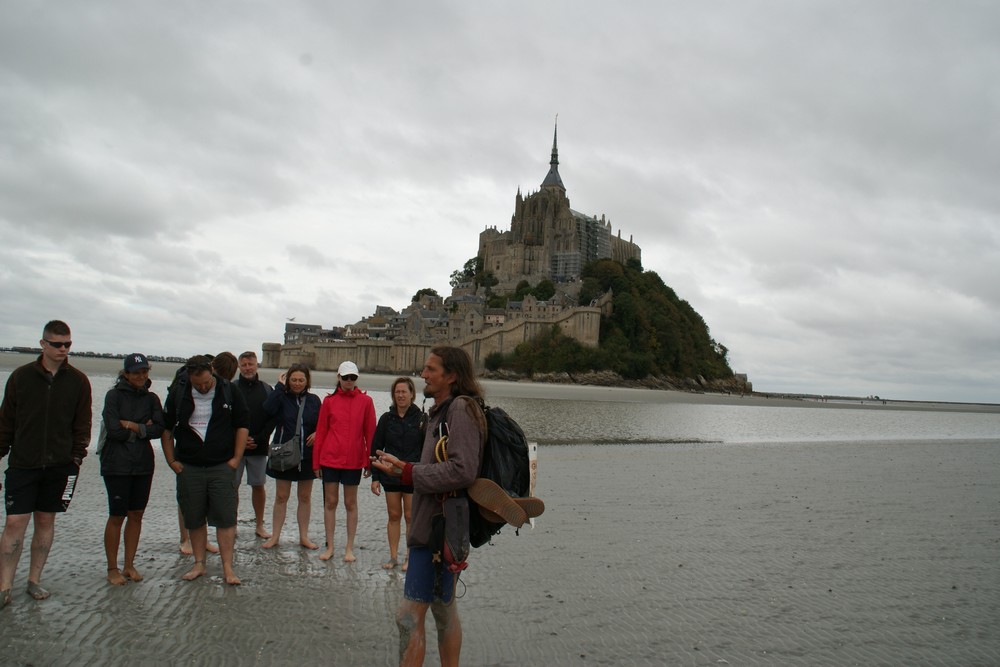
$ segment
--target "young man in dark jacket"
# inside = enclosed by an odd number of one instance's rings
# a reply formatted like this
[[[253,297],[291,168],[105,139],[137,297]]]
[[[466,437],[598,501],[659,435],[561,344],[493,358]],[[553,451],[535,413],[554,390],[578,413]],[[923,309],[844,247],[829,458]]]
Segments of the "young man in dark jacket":
[[[0,458],[9,454],[5,483],[6,522],[0,541],[0,607],[10,604],[12,586],[28,522],[33,518],[34,528],[27,593],[36,600],[46,599],[50,594],[39,583],[53,541],[55,514],[67,510],[73,495],[79,470],[90,440],[92,392],[88,377],[68,364],[69,349],[72,343],[70,329],[63,321],[54,320],[45,325],[40,343],[43,352],[36,361],[16,369],[9,377],[0,411]]]
[[[266,478],[268,445],[278,417],[269,417],[263,408],[264,402],[272,391],[272,387],[258,378],[258,362],[256,353],[252,351],[245,351],[238,358],[240,376],[236,379],[236,385],[246,401],[250,419],[248,440],[244,456],[236,473],[237,488],[242,481],[245,469],[248,485],[252,487],[251,498],[255,519],[255,535],[263,539],[271,538],[271,534],[265,530],[264,521],[266,501]]]
[[[190,581],[206,574],[205,558],[207,542],[207,523],[215,526],[223,567],[224,582],[231,585],[241,584],[233,569],[236,526],[236,489],[234,485],[234,474],[243,455],[248,435],[249,415],[241,393],[233,390],[228,381],[214,374],[210,360],[203,356],[195,356],[187,361],[188,382],[177,384],[167,397],[165,408],[165,427],[161,441],[166,461],[177,478],[177,496],[191,540],[195,561],[193,567],[181,578]]]

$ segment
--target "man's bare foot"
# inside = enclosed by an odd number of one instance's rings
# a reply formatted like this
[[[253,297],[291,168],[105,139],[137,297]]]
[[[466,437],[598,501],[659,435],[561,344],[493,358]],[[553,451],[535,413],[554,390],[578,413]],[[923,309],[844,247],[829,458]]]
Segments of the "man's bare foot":
[[[12,603],[12,592],[11,588],[6,590],[0,591],[0,608],[6,607],[8,605]]]
[[[109,568],[107,572],[107,582],[112,585],[122,586],[126,584],[126,579],[118,568]]]
[[[127,567],[122,570],[122,573],[125,577],[134,582],[139,582],[143,581],[144,577],[133,567]]]
[[[231,570],[227,572],[224,572],[224,581],[227,585],[236,586],[241,585],[241,581],[238,576]]]
[[[204,561],[195,561],[195,563],[190,570],[181,577],[184,581],[192,581],[206,574],[207,570]]]
[[[389,570],[395,569],[398,564],[396,557],[391,557],[387,562],[382,565],[382,569]]]
[[[208,552],[215,554],[219,553],[219,548],[216,544],[212,544],[210,542],[206,544],[206,548]]]
[[[347,551],[345,554],[343,561],[348,563],[357,561],[355,555],[354,557],[353,551]]]
[[[29,580],[27,584],[27,594],[36,600],[46,600],[50,595],[49,591],[43,588],[40,584]]]
[[[333,556],[333,548],[328,548],[318,557],[322,561],[326,561],[330,560]]]
[[[279,541],[279,536],[272,536],[264,542],[261,546],[266,549],[270,549],[277,545]]]
[[[307,549],[314,550],[318,550],[318,545],[310,540],[308,537],[300,537],[300,546]]]
[[[263,539],[267,539],[272,537],[271,533],[266,531],[263,526],[256,527],[255,533],[256,537]]]
[[[189,556],[193,555],[193,551],[190,540],[184,541],[180,543],[179,549],[181,554]]]
[[[401,566],[401,570],[402,572],[406,572],[408,567],[408,554],[404,559],[402,564]]]

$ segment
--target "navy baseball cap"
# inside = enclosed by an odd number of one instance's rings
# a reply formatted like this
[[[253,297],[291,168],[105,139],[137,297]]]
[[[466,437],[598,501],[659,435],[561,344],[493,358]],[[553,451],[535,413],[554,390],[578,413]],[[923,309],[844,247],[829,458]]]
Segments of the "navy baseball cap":
[[[145,355],[138,353],[128,354],[124,359],[124,370],[127,372],[135,372],[141,369],[149,369],[150,365]]]

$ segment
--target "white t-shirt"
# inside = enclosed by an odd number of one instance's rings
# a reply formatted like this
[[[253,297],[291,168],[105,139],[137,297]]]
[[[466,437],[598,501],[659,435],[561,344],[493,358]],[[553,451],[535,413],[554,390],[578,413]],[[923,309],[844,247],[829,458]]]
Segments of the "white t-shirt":
[[[212,405],[216,389],[215,385],[207,394],[201,394],[196,388],[192,386],[192,395],[194,403],[194,410],[189,420],[189,425],[201,438],[203,442],[206,438],[208,425],[212,415]]]

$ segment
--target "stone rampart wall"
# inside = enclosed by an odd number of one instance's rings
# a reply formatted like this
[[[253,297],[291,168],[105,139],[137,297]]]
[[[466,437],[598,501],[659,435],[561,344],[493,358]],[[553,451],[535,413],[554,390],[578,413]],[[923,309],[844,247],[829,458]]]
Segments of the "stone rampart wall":
[[[412,343],[376,340],[358,340],[342,343],[326,343],[287,345],[268,343],[263,344],[263,366],[271,368],[287,368],[293,363],[303,363],[315,370],[335,371],[341,362],[348,360],[357,363],[360,369],[369,372],[392,373],[409,373],[421,371],[426,357],[436,343]],[[593,307],[577,307],[553,317],[541,319],[521,319],[509,321],[500,327],[492,327],[479,334],[470,335],[456,344],[464,348],[470,355],[476,368],[481,370],[488,355],[495,352],[509,354],[517,346],[557,323],[565,334],[577,339],[584,345],[595,348],[598,344],[600,327],[601,309]]]

